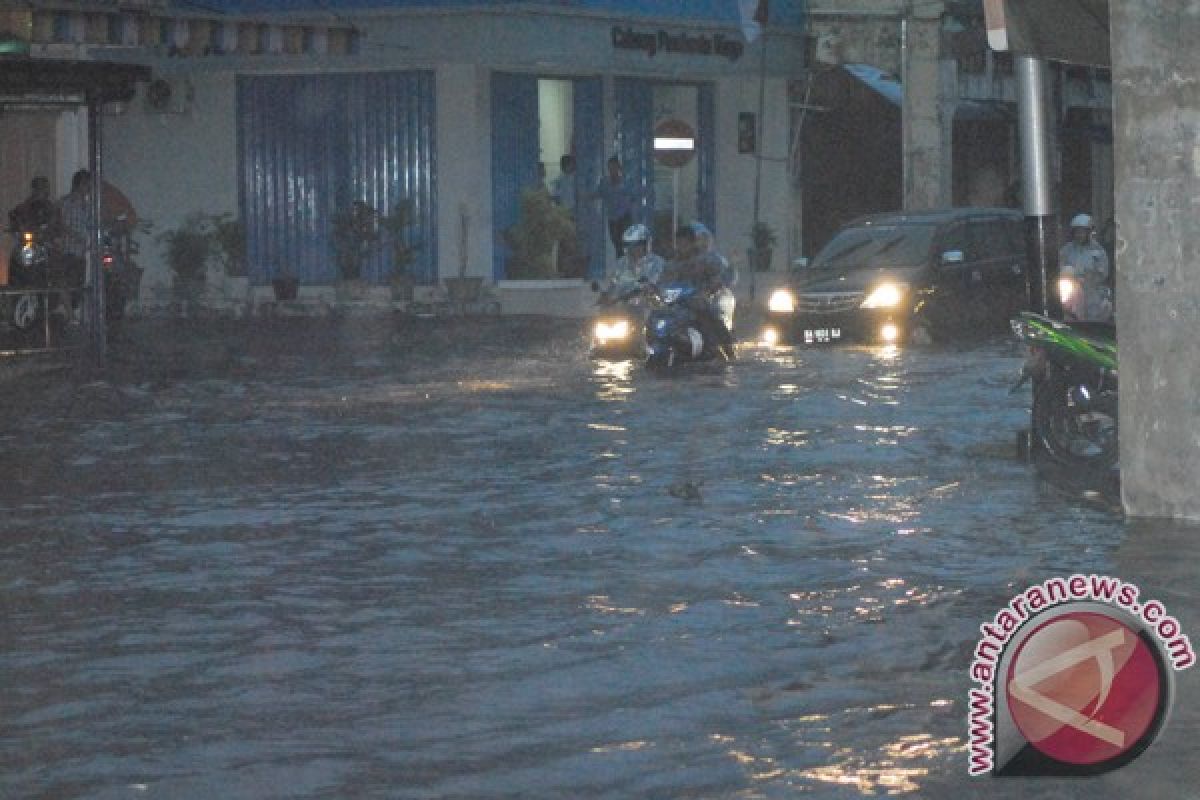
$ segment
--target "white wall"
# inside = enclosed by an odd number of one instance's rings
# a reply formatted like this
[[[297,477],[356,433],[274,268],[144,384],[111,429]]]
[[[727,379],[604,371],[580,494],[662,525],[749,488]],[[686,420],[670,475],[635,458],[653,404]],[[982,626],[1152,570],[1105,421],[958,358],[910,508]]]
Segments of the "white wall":
[[[736,263],[741,271],[740,290],[745,290],[751,278],[746,262],[746,250],[750,247],[749,232],[753,222],[756,170],[755,155],[737,153],[737,119],[740,112],[758,113],[759,84],[757,80],[742,77],[721,80],[716,83],[715,109],[717,133],[716,177],[717,189],[716,209],[718,246],[726,256]],[[760,219],[775,229],[778,239],[775,250],[773,269],[783,269],[790,261],[788,247],[792,226],[790,180],[788,175],[789,115],[786,80],[769,78],[766,83],[765,114],[758,138],[758,148],[763,158],[760,197]]]
[[[137,262],[146,270],[142,283],[142,299],[153,301],[155,292],[170,286],[171,277],[156,236],[176,226],[192,212],[217,213],[238,210],[238,187],[235,120],[236,88],[234,75],[226,73],[199,73],[190,78],[195,94],[188,110],[183,114],[145,112],[140,93],[123,114],[104,116],[104,175],[129,197],[141,218],[154,224],[150,233],[139,238],[141,249]]]
[[[469,219],[466,274],[492,278],[492,210],[490,184],[491,171],[489,74],[486,69],[470,65],[453,64],[439,67],[436,72],[437,178],[438,274],[444,277],[458,274],[462,260],[461,235],[461,218],[464,211]]]

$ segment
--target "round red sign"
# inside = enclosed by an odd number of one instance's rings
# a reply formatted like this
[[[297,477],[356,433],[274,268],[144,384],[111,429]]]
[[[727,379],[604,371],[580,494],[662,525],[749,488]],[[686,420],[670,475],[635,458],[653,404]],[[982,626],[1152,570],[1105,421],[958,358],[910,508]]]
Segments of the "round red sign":
[[[1063,614],[1043,624],[1021,643],[1010,664],[1005,684],[1012,718],[1023,737],[1040,752],[1060,762],[1075,765],[1097,765],[1145,748],[1161,716],[1161,706],[1166,696],[1156,655],[1138,633],[1117,619],[1101,613],[1080,611]]]
[[[659,123],[654,130],[654,155],[657,161],[666,166],[676,168],[686,165],[694,157],[696,146],[696,138],[694,130],[687,122],[677,119],[667,119]]]

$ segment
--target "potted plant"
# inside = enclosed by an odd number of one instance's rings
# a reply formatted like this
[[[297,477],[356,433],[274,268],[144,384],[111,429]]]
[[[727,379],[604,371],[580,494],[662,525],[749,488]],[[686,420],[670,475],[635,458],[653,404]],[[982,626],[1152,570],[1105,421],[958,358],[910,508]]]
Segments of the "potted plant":
[[[276,275],[271,282],[275,298],[277,302],[286,302],[295,301],[298,295],[299,279],[295,276],[285,269]]]
[[[468,304],[477,302],[481,294],[483,278],[476,276],[467,276],[468,246],[470,218],[465,204],[461,204],[459,208],[460,223],[459,237],[460,253],[459,268],[457,277],[446,277],[443,281],[445,285],[449,302],[461,310]]]
[[[773,229],[769,224],[759,221],[752,226],[749,233],[752,247],[747,251],[747,259],[753,270],[759,272],[764,272],[770,269],[774,245],[776,244],[777,237]]]
[[[410,235],[414,214],[413,202],[404,198],[396,204],[391,213],[380,218],[380,226],[387,234],[390,241],[392,259],[391,284],[393,301],[407,304],[412,302],[416,280],[412,271],[420,245],[412,241]]]
[[[380,238],[380,216],[374,207],[363,201],[355,200],[349,208],[334,213],[332,221],[332,246],[334,261],[342,279],[346,281],[356,281],[360,279],[363,264]]]
[[[177,227],[163,232],[156,238],[165,248],[165,255],[173,276],[172,293],[176,301],[182,304],[185,308],[194,305],[204,290],[207,262],[213,251],[213,241],[209,217],[198,212],[190,215]]]
[[[249,294],[249,281],[246,255],[247,249],[245,225],[231,212],[224,212],[209,217],[209,225],[213,248],[213,254],[221,266],[226,296],[232,300],[245,301]]]
[[[557,252],[561,242],[575,236],[575,227],[567,211],[555,202],[546,191],[535,188],[525,190],[521,196],[521,214],[518,223],[505,232],[505,240],[512,252],[508,268],[508,277],[518,279],[541,279],[558,277],[557,263]]]
[[[230,212],[209,216],[208,224],[213,244],[213,253],[221,264],[225,275],[232,277],[243,277],[247,276],[246,251],[246,231],[241,221]]]

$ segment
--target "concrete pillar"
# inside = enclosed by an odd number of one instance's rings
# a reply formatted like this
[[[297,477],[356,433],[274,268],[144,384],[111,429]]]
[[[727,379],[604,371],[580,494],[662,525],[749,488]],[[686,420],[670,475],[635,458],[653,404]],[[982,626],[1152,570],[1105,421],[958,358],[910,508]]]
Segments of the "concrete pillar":
[[[1200,51],[1194,46],[1200,35],[1200,0],[1181,0],[1175,3],[1111,3],[1111,39],[1113,63],[1117,241],[1116,250],[1116,289],[1120,374],[1120,437],[1123,504],[1128,515],[1200,519],[1200,220],[1196,198],[1200,197]]]
[[[940,62],[941,3],[915,5],[902,22],[901,62],[904,99],[902,123],[904,209],[920,209],[951,206],[951,127],[944,115],[953,112],[952,104],[943,101],[949,94],[943,87],[944,71]]]

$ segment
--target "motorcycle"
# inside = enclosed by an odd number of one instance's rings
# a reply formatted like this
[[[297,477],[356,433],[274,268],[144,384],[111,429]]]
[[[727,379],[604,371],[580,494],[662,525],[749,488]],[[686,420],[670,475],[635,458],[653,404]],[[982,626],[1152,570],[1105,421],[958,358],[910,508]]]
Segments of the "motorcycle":
[[[644,347],[641,336],[646,316],[647,297],[646,284],[643,282],[631,287],[601,292],[596,299],[596,305],[599,309],[592,323],[590,353],[592,357],[622,359],[644,354]],[[593,291],[599,291],[598,284],[592,283]]]
[[[669,284],[661,288],[647,283],[647,292],[653,307],[647,318],[645,327],[646,363],[649,368],[671,368],[680,363],[732,358],[732,354],[711,335],[705,336],[704,329],[723,324],[715,316],[707,326],[701,319],[696,307],[707,302],[695,287],[684,284]]]
[[[1034,312],[1022,312],[1010,322],[1015,335],[1028,345],[1028,354],[1014,392],[1029,380],[1033,381],[1032,434],[1035,443],[1056,460],[1066,464],[1107,468],[1116,465],[1118,456],[1118,377],[1115,327],[1108,322],[1061,322]]]
[[[116,322],[124,317],[126,306],[131,298],[136,297],[143,270],[132,260],[132,254],[137,252],[136,245],[127,231],[122,228],[109,228],[103,233],[100,260],[103,273],[103,279],[105,303],[105,320],[110,323]]]
[[[47,226],[28,226],[15,232],[16,242],[9,260],[9,288],[16,290],[27,289],[31,291],[10,295],[7,310],[7,323],[21,335],[40,331],[47,312],[54,299],[47,290],[52,284],[52,251]]]
[[[1069,265],[1060,273],[1057,286],[1064,317],[1067,321],[1092,320],[1104,321],[1111,320],[1113,315],[1113,305],[1111,293],[1107,288],[1096,290],[1097,295],[1090,304],[1083,284]]]

